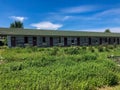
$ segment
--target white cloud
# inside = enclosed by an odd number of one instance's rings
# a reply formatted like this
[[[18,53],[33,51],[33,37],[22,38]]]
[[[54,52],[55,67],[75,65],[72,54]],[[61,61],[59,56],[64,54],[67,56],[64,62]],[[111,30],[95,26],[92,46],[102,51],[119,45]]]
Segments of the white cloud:
[[[31,24],[31,26],[36,27],[38,29],[49,29],[56,30],[64,25],[60,24],[54,24],[48,21],[43,21],[45,22],[35,23]]]
[[[26,17],[18,16],[10,16],[12,17],[8,17],[14,20],[21,21],[22,22],[26,19],[28,19]]]
[[[70,15],[66,15],[59,13],[49,13],[49,16],[45,19],[48,21],[64,21],[69,20],[73,17]]]
[[[102,11],[92,15],[88,15],[86,16],[80,15],[72,16],[72,18],[70,19],[75,20],[81,20],[81,22],[84,21],[89,22],[87,21],[94,21],[95,24],[97,21],[97,25],[98,23],[105,24],[111,24],[109,23],[116,24],[114,23],[119,24],[120,24],[120,8],[113,8],[115,9],[110,9]],[[92,23],[94,22],[90,22]]]
[[[85,31],[98,32],[103,32],[107,29],[110,29],[111,33],[112,32],[120,33],[120,27],[115,27],[107,28],[108,27],[104,28],[92,29],[83,30],[81,31]]]
[[[65,16],[61,19],[64,21],[69,19],[73,16]]]
[[[89,6],[85,5],[87,6],[83,6],[73,7],[67,8],[60,10],[61,12],[66,13],[81,13],[93,11],[98,9],[94,6],[87,5]]]
[[[97,16],[95,17],[104,16],[117,15],[120,15],[120,8],[116,8],[112,9],[106,10],[105,11],[98,13],[94,16]]]

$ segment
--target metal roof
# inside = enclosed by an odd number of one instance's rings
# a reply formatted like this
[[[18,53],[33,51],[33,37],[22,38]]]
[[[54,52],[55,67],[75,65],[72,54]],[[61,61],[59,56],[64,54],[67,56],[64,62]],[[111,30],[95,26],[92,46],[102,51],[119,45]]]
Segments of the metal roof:
[[[0,28],[0,35],[24,35],[39,36],[88,36],[103,37],[120,37],[120,33],[112,33],[98,32],[89,32],[85,31],[87,32],[83,31],[69,31],[55,30],[44,30],[30,29],[15,28]]]

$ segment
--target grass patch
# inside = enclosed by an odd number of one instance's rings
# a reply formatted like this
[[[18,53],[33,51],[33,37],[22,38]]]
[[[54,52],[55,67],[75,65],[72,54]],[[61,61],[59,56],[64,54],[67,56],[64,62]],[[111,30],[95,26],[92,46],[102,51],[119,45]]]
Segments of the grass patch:
[[[120,47],[115,45],[114,49],[112,46],[108,46],[82,47],[75,47],[71,46],[73,47],[62,47],[44,48],[32,47],[22,48],[16,47],[18,48],[1,48],[0,51],[0,60],[4,61],[4,63],[0,65],[0,82],[0,89],[3,90],[7,90],[8,88],[11,90],[17,90],[15,89],[22,90],[27,90],[25,89],[31,90],[35,89],[36,90],[91,90],[106,86],[113,86],[118,84],[120,80],[120,69],[115,62],[114,62],[106,57],[111,54],[119,55],[120,53]]]

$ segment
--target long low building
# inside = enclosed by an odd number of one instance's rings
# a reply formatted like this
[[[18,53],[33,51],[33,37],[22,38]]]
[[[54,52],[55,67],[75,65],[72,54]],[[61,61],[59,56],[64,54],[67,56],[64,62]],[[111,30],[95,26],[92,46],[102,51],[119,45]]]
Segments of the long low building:
[[[12,28],[0,28],[0,37],[7,37],[7,45],[10,47],[20,46],[23,47],[28,45],[33,46],[41,46],[39,47],[46,46],[69,46],[73,45],[77,46],[90,45],[94,45],[111,44],[120,44],[120,33],[115,33],[95,32],[91,32],[75,31],[70,31],[54,30],[44,30],[28,29]]]

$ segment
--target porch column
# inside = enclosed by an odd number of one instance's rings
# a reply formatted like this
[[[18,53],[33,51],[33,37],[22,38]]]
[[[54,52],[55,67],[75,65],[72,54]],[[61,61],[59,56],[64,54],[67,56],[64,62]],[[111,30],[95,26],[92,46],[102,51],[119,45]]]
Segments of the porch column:
[[[101,46],[102,42],[102,39],[101,36],[99,40],[101,41],[99,42]]]
[[[107,36],[107,44],[109,44],[109,38]]]
[[[11,42],[11,36],[7,36],[7,43],[8,47],[12,47]]]

